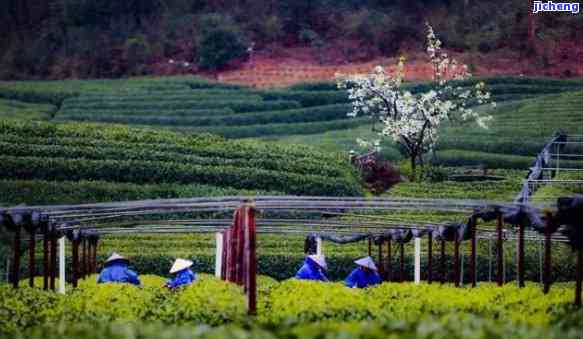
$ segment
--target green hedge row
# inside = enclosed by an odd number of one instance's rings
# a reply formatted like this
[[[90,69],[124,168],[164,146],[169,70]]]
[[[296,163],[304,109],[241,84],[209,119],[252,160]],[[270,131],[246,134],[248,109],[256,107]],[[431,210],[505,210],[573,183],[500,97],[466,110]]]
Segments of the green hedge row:
[[[528,169],[534,164],[535,158],[534,156],[525,156],[471,151],[451,150],[439,150],[431,162],[437,165],[450,166],[456,167],[459,166],[477,166],[484,165],[490,168],[525,169]],[[580,168],[583,163],[582,161],[576,161],[565,160],[560,162],[562,167],[578,167]]]
[[[211,126],[203,128],[194,128],[189,130],[200,132],[205,132],[220,135],[227,138],[254,138],[268,136],[278,136],[308,134],[315,134],[329,131],[342,130],[354,128],[371,122],[368,117],[362,117],[364,118],[343,119],[324,121],[300,123],[284,124],[279,123],[244,126],[233,126],[215,127]]]
[[[320,151],[312,147],[299,145],[287,146],[271,143],[248,141],[243,141],[232,142],[215,135],[205,134],[193,134],[187,135],[160,130],[141,129],[117,125],[107,125],[107,129],[101,125],[76,123],[58,124],[34,121],[0,120],[0,138],[8,138],[17,142],[24,139],[24,143],[35,143],[44,144],[83,145],[99,147],[129,147],[125,143],[130,143],[137,147],[150,147],[154,150],[168,151],[205,156],[228,158],[261,159],[266,158],[284,160],[291,162],[300,160],[304,162],[316,162],[321,161],[349,168],[345,158],[339,154]]]
[[[34,180],[0,180],[0,206],[13,206],[21,204],[34,205],[76,204],[153,199],[164,199],[239,195],[245,196],[268,195],[278,195],[282,193],[272,191],[243,190],[227,187],[220,187],[196,184],[181,185],[177,184],[137,184],[100,181],[56,181]]]
[[[100,161],[81,159],[0,156],[0,178],[28,180],[32,179],[66,181],[74,180],[98,180],[148,184],[171,183],[191,184],[190,183],[204,184],[222,187],[232,187],[242,189],[252,189],[282,191],[292,194],[308,195],[353,196],[362,195],[362,189],[355,179],[351,180],[346,178],[334,178],[312,175],[302,175],[275,171],[227,166],[205,166],[148,161],[124,161],[108,160]]]
[[[65,100],[65,106],[77,106],[81,107],[105,103],[109,104],[140,103],[172,102],[179,101],[183,102],[204,101],[211,101],[215,100],[226,101],[263,101],[262,97],[258,95],[244,94],[239,94],[235,92],[231,94],[221,95],[209,95],[190,93],[181,93],[177,94],[173,92],[169,93],[154,93],[143,95],[136,95],[134,94],[122,96],[111,96],[107,95],[101,96],[81,96]]]
[[[80,109],[73,109],[61,110],[58,116],[63,118],[68,118],[72,120],[81,120],[85,119],[90,120],[98,119],[102,116],[115,116],[121,118],[126,116],[142,118],[167,118],[206,116],[210,116],[231,115],[235,112],[229,108],[207,109],[187,109],[181,110],[175,109],[167,110],[163,109],[157,110],[126,109],[122,110],[115,110],[111,109],[107,110],[87,110],[79,108]]]
[[[12,144],[11,148],[20,147],[15,145],[31,145],[36,148],[38,152],[42,152],[46,149],[58,149],[60,154],[64,154],[63,149],[77,150],[79,148],[93,150],[90,154],[85,150],[80,150],[89,157],[101,157],[106,160],[110,153],[127,160],[124,154],[129,153],[135,154],[126,156],[136,160],[166,160],[173,161],[192,158],[202,162],[221,164],[247,164],[254,166],[271,169],[278,169],[284,171],[316,171],[322,173],[351,173],[352,169],[347,162],[337,158],[322,156],[322,154],[305,149],[303,154],[296,155],[295,152],[286,152],[289,148],[284,147],[264,149],[257,147],[262,144],[247,142],[239,148],[233,147],[232,143],[219,140],[209,145],[200,145],[196,147],[171,144],[155,144],[133,143],[83,138],[55,138],[23,137],[11,134],[0,135],[0,142]],[[266,154],[278,152],[286,153],[267,157]],[[17,154],[26,155],[25,152],[16,150]]]
[[[155,103],[151,104],[145,103],[123,104],[107,104],[68,106],[64,107],[57,115],[66,114],[70,110],[78,111],[83,109],[89,113],[94,112],[105,112],[110,111],[113,113],[117,111],[134,111],[136,115],[141,114],[145,111],[154,111],[157,113],[161,111],[207,110],[212,109],[222,109],[229,108],[236,112],[253,112],[279,110],[298,108],[302,107],[298,102],[289,100],[257,102],[252,100],[234,101],[220,101],[211,100],[207,101],[181,102],[176,102],[172,104],[162,103]]]
[[[314,121],[324,121],[340,119],[344,117],[348,119],[347,114],[350,110],[350,105],[329,105],[279,111],[267,111],[258,113],[254,113],[221,115],[215,115],[188,117],[180,116],[176,117],[168,116],[133,116],[113,114],[99,114],[82,112],[75,114],[68,112],[59,115],[59,119],[64,120],[90,121],[120,123],[150,125],[189,126],[237,126],[258,124],[281,123],[309,122]]]
[[[349,102],[348,95],[342,91],[322,91],[320,92],[304,91],[276,90],[272,90],[268,91],[264,91],[259,94],[266,100],[291,100],[300,102],[305,107],[327,105],[329,105]]]
[[[281,161],[277,159],[264,158],[260,159],[232,159],[216,157],[203,157],[170,152],[153,151],[131,146],[110,148],[102,147],[98,148],[81,146],[15,144],[0,141],[0,148],[3,156],[9,156],[24,157],[28,156],[37,157],[100,160],[124,160],[170,162],[170,163],[209,166],[228,166],[246,169],[254,168],[304,174],[310,174],[334,177],[347,177],[350,173],[347,169],[322,162],[311,162]]]

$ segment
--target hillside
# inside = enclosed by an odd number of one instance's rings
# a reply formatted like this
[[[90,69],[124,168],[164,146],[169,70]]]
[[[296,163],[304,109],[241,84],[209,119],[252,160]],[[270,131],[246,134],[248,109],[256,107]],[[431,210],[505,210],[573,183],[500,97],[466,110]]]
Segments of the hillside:
[[[226,195],[280,194],[313,195],[361,195],[360,185],[347,161],[338,155],[325,153],[305,147],[289,147],[257,142],[234,142],[208,135],[194,135],[186,136],[174,133],[110,125],[80,124],[61,124],[0,119],[0,184],[2,193],[0,204],[4,205],[21,203],[34,204],[67,203],[83,203],[103,201]]]

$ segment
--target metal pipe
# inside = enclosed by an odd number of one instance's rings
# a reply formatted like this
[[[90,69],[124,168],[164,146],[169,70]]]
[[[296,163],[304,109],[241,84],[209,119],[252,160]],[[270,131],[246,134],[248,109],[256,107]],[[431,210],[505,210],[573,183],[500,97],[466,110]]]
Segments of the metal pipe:
[[[432,284],[433,274],[433,257],[432,253],[433,247],[433,236],[431,232],[428,235],[428,269],[427,278],[428,284]]]
[[[31,227],[30,229],[29,248],[29,285],[31,288],[34,287],[34,279],[36,271],[35,264],[35,246],[36,231],[35,227]]]
[[[21,234],[21,226],[18,222],[15,225],[14,237],[13,248],[13,254],[12,279],[12,284],[15,289],[19,287],[20,273],[20,264],[21,238],[20,240]]]

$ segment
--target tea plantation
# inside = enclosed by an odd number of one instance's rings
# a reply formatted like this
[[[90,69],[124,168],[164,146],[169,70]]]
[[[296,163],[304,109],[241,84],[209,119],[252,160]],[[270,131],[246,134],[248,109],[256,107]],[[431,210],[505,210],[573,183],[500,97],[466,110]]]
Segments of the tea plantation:
[[[500,288],[486,283],[475,289],[461,289],[439,284],[417,286],[405,284],[386,283],[374,288],[363,290],[348,289],[338,283],[309,282],[290,280],[279,283],[268,277],[259,277],[258,317],[246,316],[245,298],[240,288],[206,275],[199,275],[199,280],[193,285],[174,292],[161,288],[165,278],[154,276],[142,276],[143,288],[114,284],[96,285],[94,275],[81,282],[78,289],[65,295],[59,295],[37,289],[23,288],[16,291],[5,285],[0,287],[0,336],[16,338],[172,338],[307,338],[384,338],[391,336],[402,338],[466,338],[469,334],[473,338],[576,338],[581,335],[581,310],[575,310],[570,305],[572,289],[568,284],[554,286],[550,294],[544,295],[536,285],[529,285],[522,290],[510,285]]]

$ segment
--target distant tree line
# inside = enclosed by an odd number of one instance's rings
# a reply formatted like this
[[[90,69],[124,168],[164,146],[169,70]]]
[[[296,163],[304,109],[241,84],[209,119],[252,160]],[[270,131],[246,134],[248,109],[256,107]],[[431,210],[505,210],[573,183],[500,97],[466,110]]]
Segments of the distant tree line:
[[[431,22],[448,48],[486,53],[503,47],[527,52],[533,39],[551,41],[556,38],[574,39],[583,29],[583,16],[565,14],[540,16],[535,22],[529,14],[529,3],[522,0],[497,0],[491,1],[455,0],[226,0],[5,0],[0,16],[4,31],[0,38],[0,77],[4,79],[34,78],[101,77],[118,77],[164,71],[174,72],[189,71],[193,66],[212,70],[223,67],[230,60],[243,57],[252,41],[256,49],[278,50],[278,46],[312,46],[323,63],[332,50],[343,60],[352,61],[379,55],[394,55],[401,50],[421,49],[424,37],[421,23],[427,20]],[[172,58],[188,62],[188,68],[155,69],[160,62]]]

